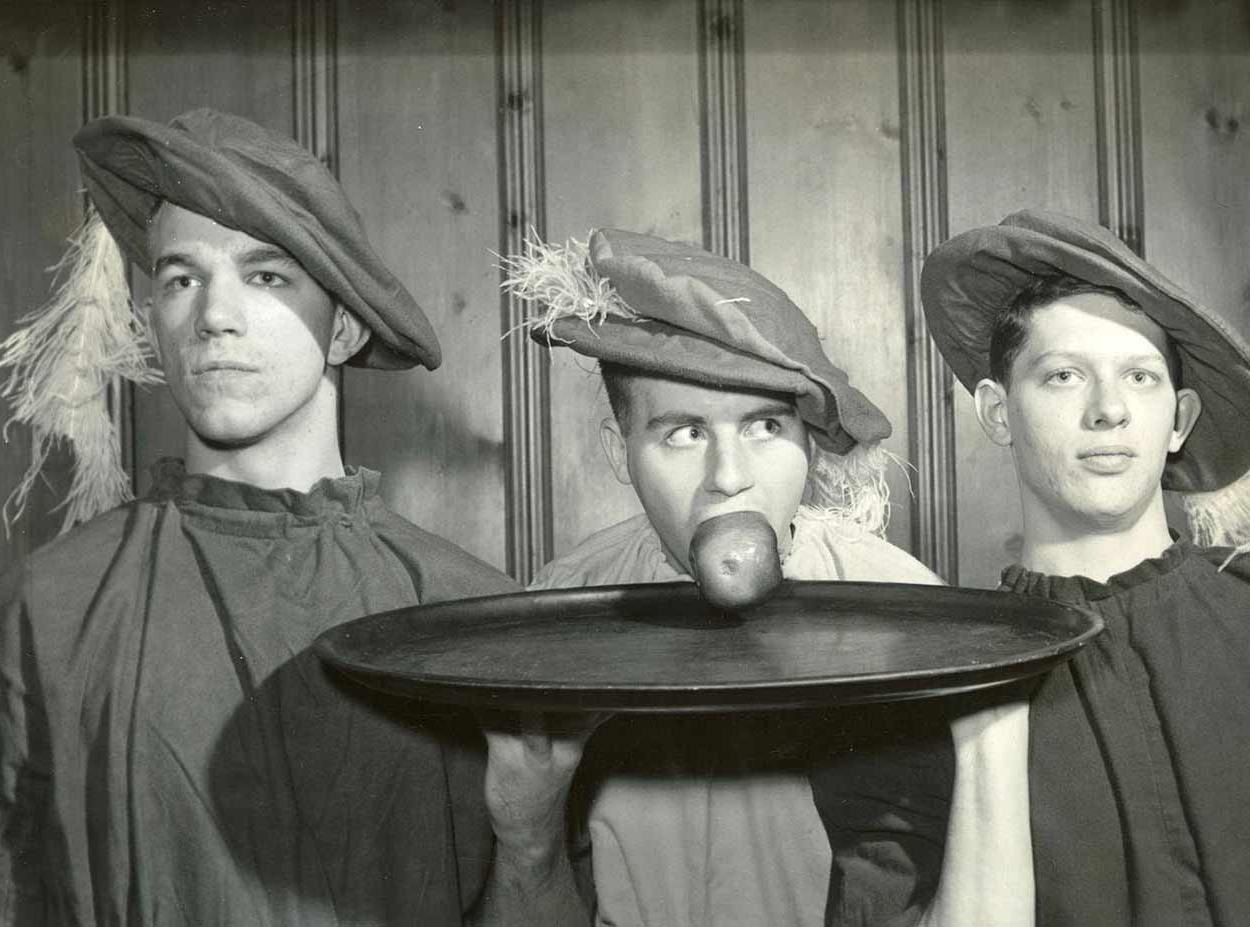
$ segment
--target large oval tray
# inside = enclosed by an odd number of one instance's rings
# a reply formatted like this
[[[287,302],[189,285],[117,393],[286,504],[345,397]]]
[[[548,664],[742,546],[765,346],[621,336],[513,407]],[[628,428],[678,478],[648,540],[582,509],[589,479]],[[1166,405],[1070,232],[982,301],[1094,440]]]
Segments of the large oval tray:
[[[990,591],[902,584],[788,581],[763,605],[738,615],[719,612],[704,604],[693,583],[682,582],[519,593],[406,608],[345,623],[322,634],[315,645],[322,658],[365,685],[403,696],[467,706],[558,711],[597,710],[659,712],[752,710],[900,700],[974,690],[1040,673],[1066,659],[1101,630],[1101,620],[1094,614],[1041,599]]]

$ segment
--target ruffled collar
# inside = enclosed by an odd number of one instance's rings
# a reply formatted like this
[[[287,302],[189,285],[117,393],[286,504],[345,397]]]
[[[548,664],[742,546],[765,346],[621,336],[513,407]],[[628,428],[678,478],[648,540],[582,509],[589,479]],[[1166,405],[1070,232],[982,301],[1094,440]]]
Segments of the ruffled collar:
[[[268,514],[313,520],[356,513],[379,493],[380,473],[364,468],[349,467],[344,477],[321,479],[306,492],[289,489],[267,490],[248,484],[200,474],[187,474],[183,460],[164,457],[152,467],[153,485],[148,497],[155,502],[174,502],[180,509],[189,507],[222,512]]]
[[[1003,570],[1001,588],[1007,591],[1044,597],[1071,604],[1091,603],[1116,596],[1122,592],[1148,583],[1177,569],[1196,549],[1189,541],[1177,541],[1156,557],[1145,560],[1128,570],[1110,577],[1103,583],[1084,576],[1054,576],[1029,570],[1018,563]]]

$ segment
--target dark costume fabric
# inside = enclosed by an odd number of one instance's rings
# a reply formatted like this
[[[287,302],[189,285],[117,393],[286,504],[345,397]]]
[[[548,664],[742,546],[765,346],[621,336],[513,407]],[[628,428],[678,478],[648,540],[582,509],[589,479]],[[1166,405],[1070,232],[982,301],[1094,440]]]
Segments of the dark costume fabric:
[[[829,839],[833,860],[824,916],[825,927],[910,927],[918,922],[936,894],[942,868],[955,768],[948,707],[941,699],[893,704],[856,706],[826,719],[815,747],[809,775],[814,800]]]
[[[459,925],[462,904],[480,889],[491,853],[490,828],[482,800],[483,755],[474,729],[463,719],[415,715],[412,706],[373,695],[334,676],[308,649],[317,633],[353,617],[423,602],[514,590],[509,580],[444,540],[425,533],[385,508],[372,471],[320,482],[309,492],[271,491],[205,476],[186,476],[176,461],[159,464],[150,497],[104,515],[42,549],[5,578],[0,626],[0,924]]]
[[[1162,927],[1250,925],[1250,642],[1250,558],[1240,556],[1218,572],[1229,551],[1179,544],[1102,584],[1083,577],[1051,577],[1013,566],[1002,575],[1005,589],[1092,608],[1103,616],[1107,631],[1040,684],[1030,711],[1030,790],[1039,926]]]

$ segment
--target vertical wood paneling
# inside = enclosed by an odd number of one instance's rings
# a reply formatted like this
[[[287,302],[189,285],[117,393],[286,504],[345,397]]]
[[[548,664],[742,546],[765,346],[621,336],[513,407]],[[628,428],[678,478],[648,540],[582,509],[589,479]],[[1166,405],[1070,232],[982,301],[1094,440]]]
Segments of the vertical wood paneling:
[[[526,305],[510,292],[501,296],[503,348],[504,433],[508,459],[506,485],[508,536],[507,563],[509,571],[524,584],[552,557],[553,537],[550,450],[550,384],[547,352],[533,341],[520,326],[527,314]],[[542,113],[541,17],[539,0],[503,0],[499,7],[498,98],[501,163],[500,180],[501,229],[499,234],[501,254],[521,254],[528,233],[545,239],[546,229]]]
[[[84,42],[82,61],[82,118],[84,122],[106,115],[127,112],[127,57],[125,43],[125,0],[99,0],[83,6],[84,24],[83,28]],[[108,396],[109,411],[117,431],[122,466],[129,472],[133,489],[137,488],[135,461],[136,436],[135,432],[134,385],[120,380],[110,386]]]
[[[1078,3],[1063,5],[1010,3],[988,5],[972,0],[946,0],[942,9],[947,113],[949,222],[951,234],[976,226],[996,223],[1010,212],[1029,206],[1047,208],[1092,220],[1098,219],[1098,157],[1091,6]],[[960,582],[970,585],[996,586],[1001,568],[1018,557],[1020,540],[1019,497],[1009,451],[989,444],[976,421],[968,393],[959,385],[954,391]]]
[[[1184,5],[1180,16],[1175,4],[1147,0],[1139,7],[1140,65],[1143,136],[1143,178],[1146,209],[1146,257],[1250,338],[1250,7],[1238,0]]]
[[[1132,0],[1094,0],[1093,27],[1098,157],[1098,221],[1113,231],[1138,253],[1142,253],[1143,211],[1141,157],[1140,95],[1136,49],[1135,6]]]
[[[334,174],[338,171],[337,11],[333,0],[294,0],[292,38],[292,81],[294,120],[294,138],[315,154]]]
[[[703,244],[707,250],[749,263],[749,229],[746,181],[746,130],[743,29],[744,23],[742,0],[699,0],[701,99],[701,142],[703,177]]]
[[[745,56],[752,265],[784,288],[816,324],[826,352],[887,415],[895,428],[885,445],[902,458],[909,458],[909,401],[907,383],[907,322],[901,283],[903,262],[900,164],[898,71],[894,7],[871,0],[839,0],[827,4],[802,0],[749,0],[745,7]],[[893,505],[889,537],[901,547],[911,550],[909,473],[893,468],[890,477]]]
[[[693,242],[702,240],[702,221],[697,8],[687,0],[655,0],[639,5],[599,0],[576,2],[554,0],[543,11],[544,142],[545,146],[548,232],[551,239],[584,238],[592,227],[617,227]],[[631,488],[616,483],[598,444],[598,423],[610,414],[594,364],[565,349],[551,352],[552,464],[555,554],[561,554],[588,534],[640,510]]]
[[[210,7],[189,3],[160,4],[129,4],[125,16],[129,109],[134,115],[162,121],[200,105],[235,113],[287,134],[294,131],[292,58],[293,8],[286,3],[214,5]],[[148,470],[157,458],[184,454],[184,420],[163,386],[134,391],[135,464],[140,491],[148,485]],[[136,300],[145,300],[150,289],[145,274],[131,271]]]
[[[105,115],[125,112],[127,107],[127,59],[125,16],[126,0],[97,0],[97,2],[83,5],[84,37],[82,92],[84,121]]]
[[[494,12],[488,5],[394,0],[358,4],[343,0],[337,6],[340,176],[378,252],[411,291],[432,321],[443,348],[444,360],[438,371],[415,370],[410,372],[347,370],[344,376],[346,446],[350,460],[382,471],[384,497],[398,512],[498,566],[505,566],[505,474],[502,426],[501,363],[498,281],[491,250],[497,247],[499,222],[496,133],[496,42]]]
[[[48,270],[63,254],[66,240],[81,220],[82,209],[77,164],[69,141],[82,119],[83,18],[78,7],[12,3],[0,11],[0,130],[4,139],[5,161],[0,173],[0,213],[4,218],[0,233],[0,340],[16,329],[19,318],[47,301],[52,280]],[[68,490],[72,457],[64,450],[53,453],[31,493],[25,514],[8,534],[0,530],[0,565],[9,565],[52,538],[61,526],[61,513],[52,511]],[[0,502],[7,498],[30,462],[31,436],[27,429],[14,426],[0,439]],[[0,406],[0,418],[8,418],[9,406]]]
[[[338,175],[337,14],[333,0],[294,0],[292,36],[292,90],[295,139],[314,154],[333,174]],[[338,441],[341,453],[346,451],[346,398],[343,373],[340,369],[334,372],[338,389]]]
[[[957,502],[953,459],[953,430],[951,404],[951,377],[929,336],[920,301],[919,280],[923,257],[947,236],[946,135],[942,33],[942,5],[940,0],[900,0],[898,7],[900,74],[900,112],[902,137],[904,250],[904,288],[909,324],[909,381],[915,414],[910,445],[916,473],[917,510],[913,524],[913,542],[916,555],[950,583],[959,582],[958,537],[954,514]]]

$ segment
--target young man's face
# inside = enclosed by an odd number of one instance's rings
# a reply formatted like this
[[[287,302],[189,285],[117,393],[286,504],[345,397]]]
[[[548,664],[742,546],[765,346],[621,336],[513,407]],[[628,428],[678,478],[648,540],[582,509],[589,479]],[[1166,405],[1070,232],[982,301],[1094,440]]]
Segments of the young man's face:
[[[1013,363],[1009,389],[987,379],[976,390],[978,416],[992,441],[1012,448],[1027,521],[1032,512],[1074,539],[1092,532],[1130,528],[1161,495],[1160,481],[1168,452],[1179,451],[1201,408],[1193,390],[1176,390],[1168,373],[1165,332],[1142,312],[1129,309],[1109,294],[1089,293],[1066,297],[1034,311],[1024,345]]]
[[[639,376],[629,379],[629,428],[625,433],[614,419],[603,422],[603,445],[619,478],[632,484],[671,559],[688,570],[688,548],[697,525],[711,516],[738,511],[757,511],[765,516],[773,527],[783,553],[790,545],[790,523],[801,501],[808,473],[809,451],[806,427],[797,414],[792,397],[766,392],[720,390],[689,383]]]
[[[322,386],[328,363],[346,359],[331,357],[330,346],[342,321],[329,295],[282,249],[259,241],[242,232],[222,227],[208,218],[167,203],[158,212],[149,231],[154,267],[150,320],[168,385],[191,430],[212,447],[253,446],[273,433],[308,427],[307,412]]]

